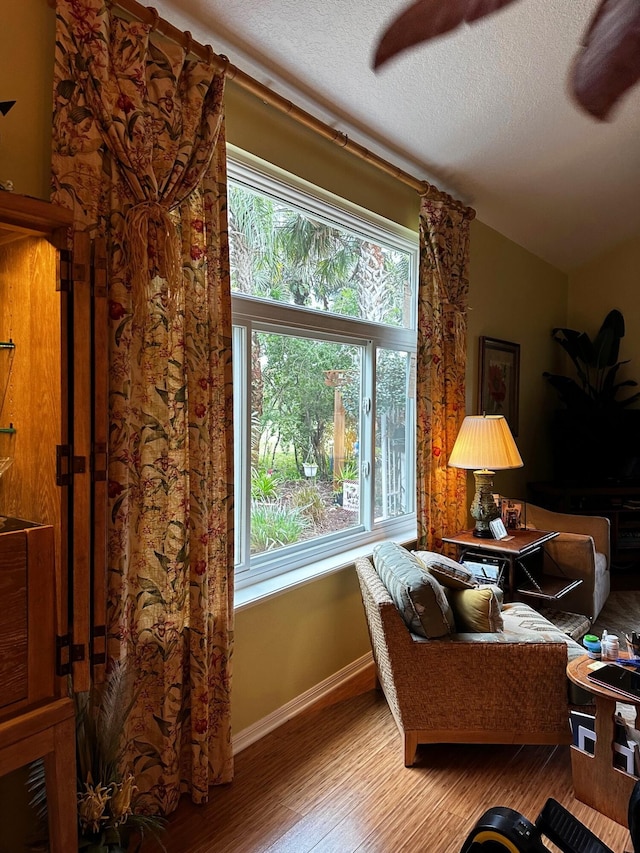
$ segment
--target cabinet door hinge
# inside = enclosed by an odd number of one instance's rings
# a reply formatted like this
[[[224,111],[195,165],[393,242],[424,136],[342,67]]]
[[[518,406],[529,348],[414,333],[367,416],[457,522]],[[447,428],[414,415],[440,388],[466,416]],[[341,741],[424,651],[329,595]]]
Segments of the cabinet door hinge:
[[[91,638],[91,653],[90,660],[92,665],[106,664],[106,626],[102,625],[92,627]]]
[[[73,252],[67,249],[60,250],[60,273],[58,285],[58,290],[64,292],[71,293],[73,282],[78,279],[83,280],[86,278],[86,266],[83,264],[77,264],[73,262]]]
[[[83,456],[73,456],[71,445],[56,445],[56,484],[59,486],[70,486],[74,474],[83,473],[86,471],[86,458]]]
[[[104,238],[96,237],[93,242],[92,275],[92,281],[94,298],[99,299],[106,299],[107,295],[107,269],[106,242]]]
[[[85,659],[85,646],[82,644],[71,644],[70,634],[56,636],[56,672],[58,676],[65,676],[71,674],[72,664]]]
[[[105,442],[94,442],[92,449],[92,465],[91,463],[92,478],[94,482],[103,481],[107,480],[107,446]]]

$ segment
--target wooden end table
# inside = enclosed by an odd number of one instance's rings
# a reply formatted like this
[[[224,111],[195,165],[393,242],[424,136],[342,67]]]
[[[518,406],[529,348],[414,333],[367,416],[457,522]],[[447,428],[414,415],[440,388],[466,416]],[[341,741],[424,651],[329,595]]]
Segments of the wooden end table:
[[[509,537],[501,540],[475,537],[472,530],[463,531],[451,537],[443,537],[443,541],[457,546],[459,561],[463,561],[465,557],[474,554],[485,556],[495,556],[504,560],[508,568],[508,594],[511,599],[516,591],[521,595],[530,596],[546,601],[557,600],[581,584],[582,580],[575,580],[565,577],[546,575],[536,578],[525,565],[524,560],[529,557],[542,551],[546,542],[558,536],[558,532],[522,529],[509,531]],[[525,576],[523,582],[516,584],[516,569]]]
[[[593,694],[595,699],[595,742],[593,755],[571,745],[571,760],[574,794],[577,799],[624,826],[628,826],[628,802],[637,779],[614,766],[615,715],[617,701],[640,708],[640,699],[635,700],[591,681],[587,677],[596,661],[585,655],[572,660],[567,667],[567,676],[571,681]]]

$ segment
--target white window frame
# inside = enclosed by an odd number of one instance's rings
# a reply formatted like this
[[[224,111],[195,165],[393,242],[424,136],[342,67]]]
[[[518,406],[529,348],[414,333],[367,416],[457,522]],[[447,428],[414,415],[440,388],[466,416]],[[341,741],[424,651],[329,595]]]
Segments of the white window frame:
[[[374,522],[373,475],[376,348],[416,353],[417,298],[413,293],[410,328],[392,327],[352,318],[326,314],[305,308],[239,294],[232,295],[234,335],[234,383],[240,382],[244,391],[241,401],[240,446],[235,448],[235,472],[239,471],[250,456],[250,433],[247,413],[251,411],[251,380],[249,352],[252,331],[263,331],[362,346],[368,352],[363,364],[363,396],[371,401],[370,410],[361,412],[361,465],[369,465],[370,475],[362,477],[362,502],[366,508],[360,526],[253,556],[247,568],[246,558],[250,555],[250,532],[237,515],[243,509],[248,514],[251,488],[249,464],[236,476],[237,536],[241,539],[240,556],[245,558],[235,567],[236,608],[349,565],[357,556],[370,554],[374,543],[390,539],[401,542],[414,541],[416,534],[416,510],[399,517]],[[399,249],[410,256],[410,274],[416,291],[419,259],[418,234],[314,186],[228,144],[228,176],[234,182],[282,201],[331,225],[338,225],[366,239]],[[407,490],[415,504],[415,465],[407,465]],[[406,448],[407,458],[416,457],[414,434]],[[408,403],[415,425],[415,395]],[[244,344],[241,352],[236,348],[240,339]]]

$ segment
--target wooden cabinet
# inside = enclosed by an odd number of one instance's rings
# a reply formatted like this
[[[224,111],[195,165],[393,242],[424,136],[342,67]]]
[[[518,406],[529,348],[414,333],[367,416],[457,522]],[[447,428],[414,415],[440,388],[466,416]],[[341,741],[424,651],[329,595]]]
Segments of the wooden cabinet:
[[[627,568],[640,563],[640,484],[588,486],[580,484],[567,484],[548,482],[528,483],[529,496],[532,503],[554,511],[608,517],[611,524],[611,558],[612,568]]]
[[[68,674],[76,691],[88,690],[91,661],[104,661],[104,609],[106,478],[106,370],[103,362],[97,372],[93,354],[94,317],[99,316],[101,337],[106,334],[104,265],[93,275],[88,236],[73,233],[71,212],[35,199],[0,191],[0,468],[9,463],[0,477],[0,593],[4,618],[0,622],[0,774],[40,757],[44,758],[48,784],[51,848],[53,852],[75,850],[76,818],[73,703],[66,697]],[[90,613],[103,621],[92,629]]]
[[[0,522],[0,598],[3,603],[3,617],[0,622],[0,719],[40,702],[56,696],[55,664],[54,546],[53,527],[40,525],[18,519],[2,518]]]
[[[65,853],[77,849],[75,763],[75,723],[73,702],[68,698],[57,698],[55,666],[54,533],[52,526],[3,517],[0,521],[0,592],[3,604],[3,616],[0,623],[0,776],[38,759],[44,760],[48,807],[50,848],[53,853]]]

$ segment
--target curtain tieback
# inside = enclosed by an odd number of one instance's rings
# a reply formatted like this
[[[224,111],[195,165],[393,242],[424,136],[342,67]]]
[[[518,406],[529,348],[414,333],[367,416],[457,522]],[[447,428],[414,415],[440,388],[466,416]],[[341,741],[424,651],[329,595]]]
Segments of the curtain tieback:
[[[134,312],[139,313],[148,297],[149,279],[157,275],[167,281],[168,294],[170,301],[175,298],[179,289],[181,266],[177,231],[168,211],[156,200],[147,200],[134,205],[128,209],[125,215],[126,260],[130,275],[134,307]]]
[[[443,302],[442,307],[445,319],[446,332],[453,337],[454,342],[455,360],[460,364],[465,364],[466,346],[465,336],[466,324],[466,310],[455,303],[447,302]]]

